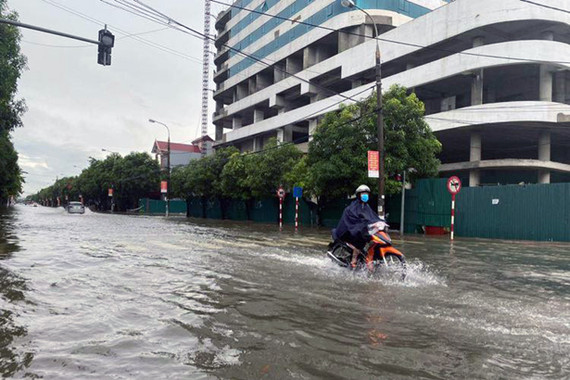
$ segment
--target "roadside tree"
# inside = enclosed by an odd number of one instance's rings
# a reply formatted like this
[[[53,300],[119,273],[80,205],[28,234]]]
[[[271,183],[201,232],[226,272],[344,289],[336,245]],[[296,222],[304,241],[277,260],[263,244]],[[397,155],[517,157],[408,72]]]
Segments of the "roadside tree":
[[[26,58],[21,54],[19,45],[21,36],[17,28],[6,24],[0,24],[0,201],[4,202],[9,196],[15,196],[21,192],[23,181],[20,168],[17,161],[17,154],[10,138],[10,133],[16,128],[22,126],[21,116],[25,111],[25,104],[23,100],[16,100],[17,82],[26,64]],[[6,0],[0,0],[0,18],[17,20],[17,13],[8,11]]]
[[[343,107],[338,111],[327,114],[317,129],[309,145],[307,182],[312,192],[320,198],[319,203],[352,195],[359,184],[368,184],[373,192],[377,194],[377,180],[367,177],[367,151],[377,149],[376,114],[376,93],[372,96],[360,103]],[[400,184],[392,176],[412,167],[416,169],[412,179],[434,176],[437,172],[439,161],[435,156],[441,151],[441,145],[423,118],[425,111],[424,105],[413,93],[408,96],[406,88],[399,86],[393,86],[383,96],[385,128],[385,145],[386,153],[385,166],[386,190],[387,196],[400,191]]]

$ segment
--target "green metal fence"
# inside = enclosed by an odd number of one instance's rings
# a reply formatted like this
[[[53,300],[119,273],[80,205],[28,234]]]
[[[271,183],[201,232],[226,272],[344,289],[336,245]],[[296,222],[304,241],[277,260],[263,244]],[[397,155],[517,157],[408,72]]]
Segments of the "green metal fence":
[[[457,236],[525,240],[552,241],[570,241],[570,183],[527,185],[523,186],[515,185],[472,188],[465,188],[457,195],[456,226]]]
[[[455,226],[456,236],[507,239],[551,241],[570,241],[570,183],[531,185],[520,186],[516,185],[469,188],[463,188],[456,198],[456,213]],[[446,179],[418,180],[415,188],[406,191],[405,208],[405,232],[412,233],[422,231],[424,227],[450,227],[451,215],[451,197],[446,188]],[[266,223],[278,223],[279,200],[275,197],[259,200],[204,200],[200,198],[191,198],[186,201],[171,201],[170,212],[185,214],[192,217],[216,219],[247,220]],[[300,199],[299,212],[301,226],[310,226],[317,225],[317,213],[320,218],[320,224],[326,227],[335,227],[344,209],[352,201],[345,199],[333,201],[321,206],[320,215],[316,205],[304,199]],[[397,226],[400,222],[401,194],[387,198],[388,223]],[[154,214],[164,214],[166,202],[144,199],[139,202],[143,213]],[[283,210],[284,224],[294,224],[295,200],[290,194],[284,199]]]
[[[139,200],[140,213],[152,215],[157,214],[165,214],[166,210],[166,201],[145,198]],[[169,213],[174,214],[186,214],[187,210],[187,206],[185,201],[181,200],[171,200],[169,207]]]

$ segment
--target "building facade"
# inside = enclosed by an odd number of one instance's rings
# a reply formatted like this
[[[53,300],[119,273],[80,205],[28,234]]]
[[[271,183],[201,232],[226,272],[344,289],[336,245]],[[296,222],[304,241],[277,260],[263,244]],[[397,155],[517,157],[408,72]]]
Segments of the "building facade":
[[[340,0],[241,0],[219,15],[216,23],[217,35],[215,111],[216,146],[233,145],[244,151],[261,150],[269,138],[274,137],[283,142],[295,142],[303,149],[322,115],[338,108],[341,104],[368,97],[375,88],[375,49],[378,41],[382,56],[382,89],[398,83],[414,92],[426,105],[426,119],[443,145],[441,175],[459,175],[472,186],[501,183],[542,183],[570,181],[570,7],[570,0],[544,0],[541,6],[521,0],[457,0],[450,3],[432,0],[354,0],[370,17],[357,9],[343,7]],[[379,40],[372,39],[374,28],[371,17],[379,30]]]
[[[201,148],[197,145],[191,144],[176,143],[170,142],[170,164],[171,169],[180,166],[186,166],[190,161],[202,158]],[[168,166],[168,159],[169,153],[168,146],[168,142],[156,140],[153,145],[151,153],[155,154],[155,158],[159,161],[161,169],[166,169]]]

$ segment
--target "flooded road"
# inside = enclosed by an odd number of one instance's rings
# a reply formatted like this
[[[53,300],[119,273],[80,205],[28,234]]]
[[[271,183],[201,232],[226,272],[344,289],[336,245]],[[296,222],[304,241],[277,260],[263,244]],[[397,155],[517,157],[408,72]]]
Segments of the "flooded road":
[[[170,218],[94,214],[68,215],[61,209],[21,206],[0,213],[0,288],[2,310],[0,316],[0,369],[3,377],[31,377],[81,379],[171,378],[176,379],[485,379],[558,379],[570,377],[570,245],[474,240],[450,242],[444,240],[415,238],[394,244],[406,254],[410,269],[405,282],[368,278],[335,266],[324,254],[328,237],[327,231],[279,232],[277,227]]]

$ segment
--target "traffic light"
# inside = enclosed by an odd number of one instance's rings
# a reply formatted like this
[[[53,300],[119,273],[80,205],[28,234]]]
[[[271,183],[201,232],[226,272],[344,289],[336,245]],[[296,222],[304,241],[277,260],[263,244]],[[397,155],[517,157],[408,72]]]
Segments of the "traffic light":
[[[113,34],[109,31],[107,29],[99,30],[99,37],[98,42],[99,40],[98,51],[98,64],[106,66],[111,65],[111,51],[114,46],[114,42],[115,38]]]

